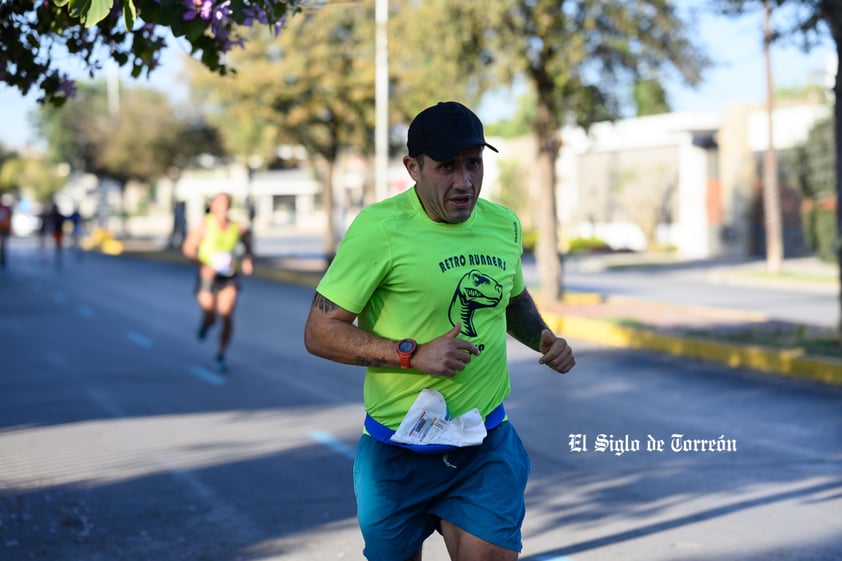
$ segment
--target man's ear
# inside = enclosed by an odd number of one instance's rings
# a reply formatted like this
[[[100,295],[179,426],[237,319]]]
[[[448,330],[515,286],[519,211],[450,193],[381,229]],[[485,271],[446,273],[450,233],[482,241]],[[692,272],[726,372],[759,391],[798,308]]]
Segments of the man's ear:
[[[407,155],[403,157],[403,161],[404,165],[408,172],[411,178],[417,183],[419,179],[419,172],[420,172],[418,163],[416,159]]]

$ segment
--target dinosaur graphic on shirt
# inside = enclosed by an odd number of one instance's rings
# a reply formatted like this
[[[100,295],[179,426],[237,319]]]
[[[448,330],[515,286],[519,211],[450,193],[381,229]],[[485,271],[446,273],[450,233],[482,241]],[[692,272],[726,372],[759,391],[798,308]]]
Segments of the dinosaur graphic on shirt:
[[[458,322],[462,323],[462,334],[471,337],[478,336],[473,323],[474,314],[478,309],[496,307],[502,299],[502,285],[492,277],[476,270],[471,270],[460,279],[450,304],[449,317],[452,326]]]

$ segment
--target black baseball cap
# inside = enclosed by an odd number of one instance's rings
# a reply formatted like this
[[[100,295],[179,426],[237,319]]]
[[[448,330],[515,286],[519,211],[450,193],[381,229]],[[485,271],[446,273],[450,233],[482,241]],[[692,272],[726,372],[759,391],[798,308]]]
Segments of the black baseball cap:
[[[495,152],[499,151],[485,141],[482,124],[479,118],[468,108],[462,104],[454,101],[438,103],[421,111],[413,120],[409,127],[407,145],[409,156],[414,157],[424,154],[436,161],[445,161],[449,160],[465,149],[475,146],[486,146]]]

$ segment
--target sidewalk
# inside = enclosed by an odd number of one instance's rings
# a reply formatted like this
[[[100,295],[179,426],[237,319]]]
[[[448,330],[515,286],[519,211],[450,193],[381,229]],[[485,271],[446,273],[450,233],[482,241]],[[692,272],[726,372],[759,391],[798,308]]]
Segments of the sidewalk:
[[[842,355],[836,330],[825,327],[772,320],[763,314],[698,306],[667,304],[655,301],[616,296],[570,294],[563,302],[538,304],[543,313],[551,319],[553,328],[568,337],[585,339],[619,347],[636,348],[724,364],[733,367],[804,378],[829,384],[842,385]],[[815,258],[787,259],[779,275],[770,275],[763,260],[733,262],[723,261],[708,272],[707,278],[719,284],[807,290],[835,294],[839,292],[838,267]],[[586,258],[577,266],[598,270],[637,267],[695,267],[695,263],[681,263],[670,257],[649,257],[631,254]]]
[[[842,352],[833,350],[839,337],[830,329],[770,320],[761,314],[684,305],[665,304],[655,301],[590,293],[569,293],[562,302],[536,302],[552,330],[570,339],[579,339],[618,347],[639,349],[725,364],[731,367],[805,378],[828,384],[842,385]],[[712,272],[720,283],[766,285],[815,283],[823,290],[835,290],[836,267],[813,259],[788,261],[783,275],[772,278],[766,274],[762,263],[723,264]],[[288,255],[256,258],[256,276],[281,282],[316,287],[326,265],[323,259],[314,255]],[[655,262],[641,260],[641,256],[622,255],[582,260],[576,266],[596,268],[682,265],[660,258]],[[125,254],[189,264],[188,260],[175,250],[162,249],[159,244],[128,239],[124,244]]]

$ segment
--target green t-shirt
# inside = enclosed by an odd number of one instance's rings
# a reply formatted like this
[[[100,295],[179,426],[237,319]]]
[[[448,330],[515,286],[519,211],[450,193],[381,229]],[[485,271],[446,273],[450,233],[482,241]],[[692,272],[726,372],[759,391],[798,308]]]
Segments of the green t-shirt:
[[[458,224],[436,223],[426,215],[413,189],[363,209],[348,229],[329,268],[317,288],[318,292],[341,307],[358,315],[358,326],[379,336],[395,340],[411,338],[422,344],[450,331],[457,321],[462,323],[461,336],[481,349],[480,356],[474,356],[464,370],[449,378],[397,368],[368,367],[366,371],[363,396],[366,410],[374,419],[395,430],[422,389],[435,389],[445,397],[451,417],[456,417],[476,407],[484,417],[503,402],[510,390],[506,351],[506,310],[510,297],[522,293],[524,286],[521,265],[522,246],[521,225],[515,214],[502,206],[480,198],[469,220]]]

